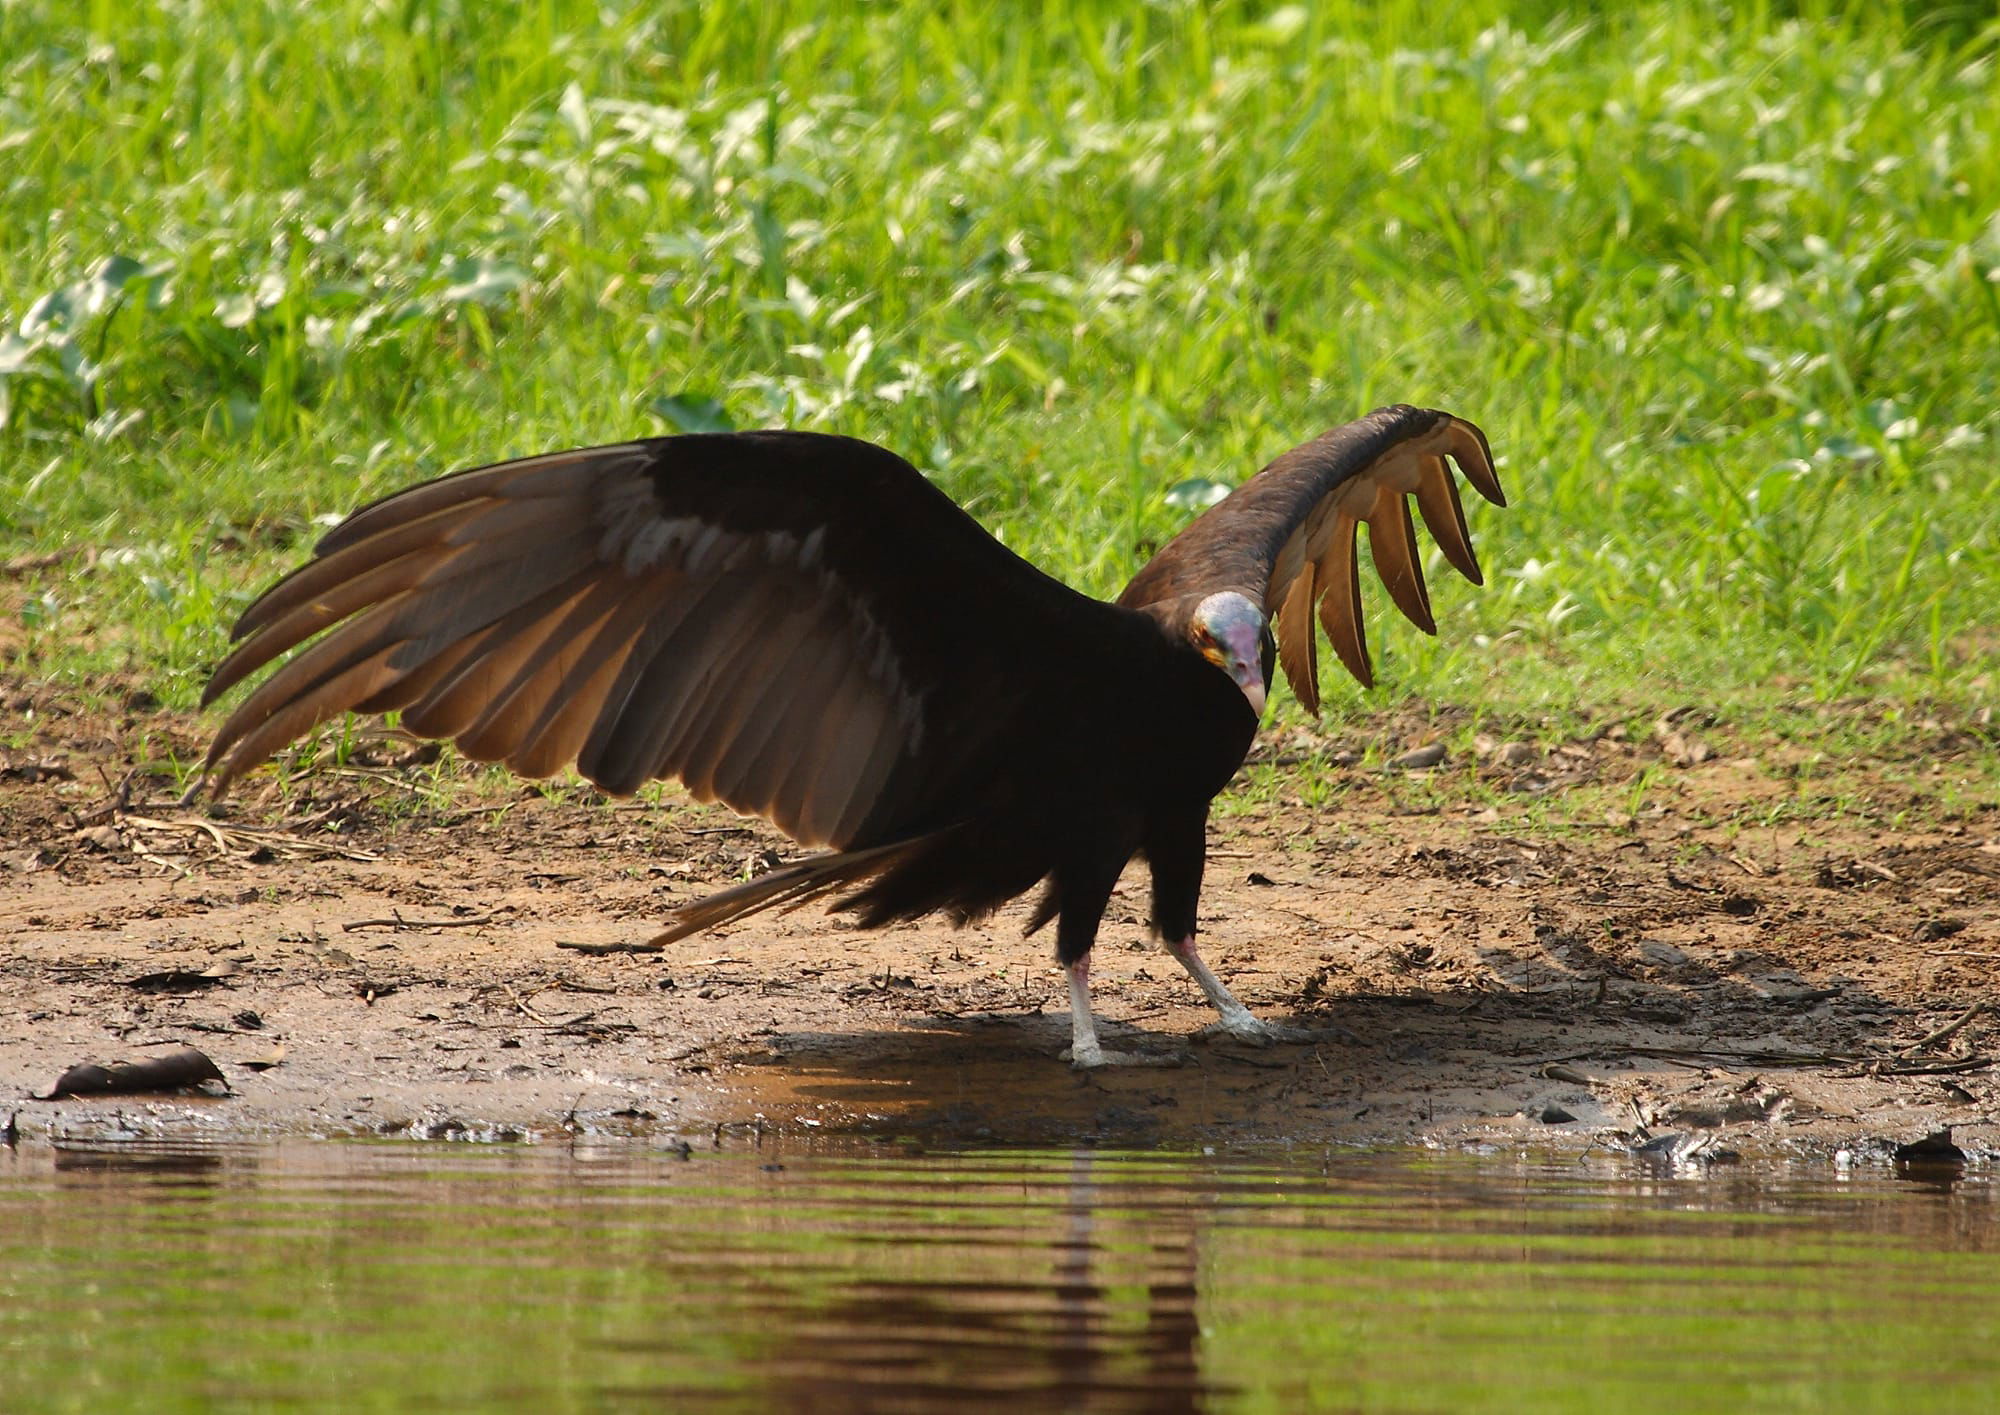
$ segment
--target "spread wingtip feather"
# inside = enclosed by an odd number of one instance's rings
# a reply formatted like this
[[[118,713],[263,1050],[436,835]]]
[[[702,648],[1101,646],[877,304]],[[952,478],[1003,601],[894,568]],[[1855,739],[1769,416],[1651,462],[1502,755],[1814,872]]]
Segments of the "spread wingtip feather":
[[[1437,633],[1409,498],[1449,564],[1475,586],[1484,582],[1452,468],[1454,464],[1485,501],[1502,508],[1507,504],[1485,436],[1476,425],[1446,414],[1401,407],[1393,409],[1391,444],[1356,442],[1356,435],[1384,415],[1351,425],[1274,463],[1264,474],[1302,482],[1292,530],[1273,558],[1266,602],[1277,617],[1280,661],[1302,705],[1316,712],[1319,698],[1312,648],[1313,610],[1339,660],[1364,688],[1374,685],[1359,586],[1357,526],[1366,521],[1371,558],[1388,593],[1404,616],[1426,633]],[[1335,450],[1316,459],[1309,452],[1330,442]]]

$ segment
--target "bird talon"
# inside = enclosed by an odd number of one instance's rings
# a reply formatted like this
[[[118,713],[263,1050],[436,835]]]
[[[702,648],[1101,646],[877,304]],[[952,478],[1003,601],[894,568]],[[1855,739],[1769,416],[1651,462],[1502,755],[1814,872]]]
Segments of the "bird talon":
[[[1059,1059],[1068,1061],[1075,1070],[1084,1071],[1113,1066],[1158,1067],[1179,1067],[1185,1065],[1189,1058],[1185,1052],[1157,1053],[1132,1052],[1096,1047],[1080,1052],[1074,1047],[1063,1049]]]
[[[1195,1035],[1198,1040],[1211,1041],[1226,1039],[1261,1048],[1279,1044],[1307,1043],[1321,1040],[1327,1032],[1268,1022],[1254,1017],[1246,1020],[1236,1019],[1217,1021],[1199,1030]]]

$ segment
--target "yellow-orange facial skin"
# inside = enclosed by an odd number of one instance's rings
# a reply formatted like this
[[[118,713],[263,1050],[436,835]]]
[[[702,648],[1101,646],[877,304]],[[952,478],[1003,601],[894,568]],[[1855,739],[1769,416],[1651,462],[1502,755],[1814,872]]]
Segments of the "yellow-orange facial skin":
[[[1251,601],[1235,593],[1222,593],[1205,598],[1197,607],[1190,626],[1192,642],[1204,657],[1230,676],[1244,694],[1260,720],[1267,702],[1262,663],[1263,616]]]

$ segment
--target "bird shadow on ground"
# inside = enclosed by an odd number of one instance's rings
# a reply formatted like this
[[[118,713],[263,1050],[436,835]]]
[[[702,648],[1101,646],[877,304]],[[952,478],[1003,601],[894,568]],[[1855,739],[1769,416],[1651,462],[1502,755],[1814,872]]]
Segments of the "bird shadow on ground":
[[[910,1135],[930,1143],[1181,1145],[1298,1139],[1359,1142],[1414,1138],[1450,1116],[1461,1126],[1541,1134],[1540,1127],[1708,1126],[1851,1115],[1873,1098],[1828,1099],[1842,1080],[1885,1085],[1904,1058],[1883,1040],[1899,1008],[1847,979],[1815,988],[1775,970],[1751,980],[1703,960],[1662,954],[1657,967],[1616,967],[1578,942],[1552,976],[1518,988],[1466,987],[1450,978],[1383,992],[1328,992],[1308,981],[1290,1007],[1265,1005],[1270,1019],[1317,1031],[1315,1039],[1261,1048],[1192,1036],[1198,1013],[1186,1008],[1142,1026],[1100,1022],[1107,1045],[1156,1057],[1164,1064],[1075,1071],[1058,1058],[1069,1031],[1065,1014],[922,1017],[868,1031],[796,1031],[775,1036],[764,1056],[739,1059],[738,1079],[774,1124],[830,1132]]]

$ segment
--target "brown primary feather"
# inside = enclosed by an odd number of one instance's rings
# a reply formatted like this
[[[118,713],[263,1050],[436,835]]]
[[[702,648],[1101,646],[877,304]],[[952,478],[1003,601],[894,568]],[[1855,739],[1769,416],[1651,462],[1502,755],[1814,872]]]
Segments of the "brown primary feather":
[[[1372,666],[1366,645],[1355,540],[1357,519],[1344,509],[1334,516],[1330,536],[1324,551],[1311,562],[1313,582],[1322,595],[1318,605],[1319,621],[1342,663],[1363,686],[1373,686]],[[1317,711],[1316,697],[1306,705]]]
[[[1474,585],[1483,584],[1483,578],[1471,544],[1470,533],[1454,479],[1441,456],[1426,456],[1422,461],[1415,495],[1423,518],[1449,563]]]
[[[1276,614],[1276,636],[1280,664],[1294,691],[1309,710],[1316,710],[1318,697],[1317,648],[1313,630],[1313,608],[1320,594],[1317,564],[1307,563],[1291,577],[1289,586]]]
[[[1421,569],[1417,543],[1409,506],[1403,492],[1386,482],[1379,487],[1370,522],[1370,550],[1378,573],[1401,612],[1423,632],[1435,635],[1436,627]]]

